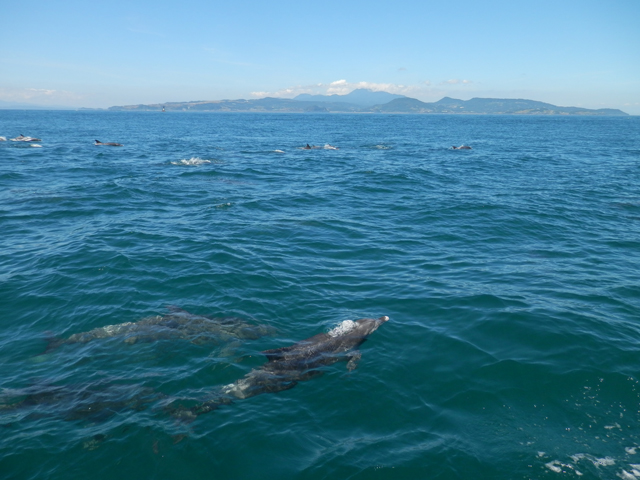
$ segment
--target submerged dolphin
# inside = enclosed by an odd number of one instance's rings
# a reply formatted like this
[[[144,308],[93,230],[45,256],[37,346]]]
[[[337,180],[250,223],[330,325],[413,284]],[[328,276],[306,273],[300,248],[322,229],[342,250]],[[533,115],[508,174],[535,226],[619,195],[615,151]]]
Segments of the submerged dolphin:
[[[95,140],[95,144],[93,145],[99,146],[97,145],[108,146],[123,146],[122,144],[114,142],[100,142],[99,140]]]
[[[20,417],[30,417],[61,416],[66,420],[104,420],[116,413],[128,410],[140,411],[145,409],[153,402],[166,396],[145,386],[126,384],[105,384],[101,381],[92,384],[78,385],[34,385],[20,389],[0,389],[0,419],[3,414],[10,414],[14,415],[19,412]]]
[[[300,381],[304,381],[323,374],[319,368],[341,361],[348,361],[347,369],[351,371],[357,367],[357,363],[362,356],[358,347],[381,325],[390,319],[386,315],[377,319],[367,318],[354,321],[345,320],[337,327],[327,333],[321,333],[288,347],[263,351],[269,361],[260,367],[251,371],[242,378],[231,384],[224,386],[213,399],[190,408],[180,406],[169,410],[174,417],[187,420],[193,420],[199,415],[216,409],[221,405],[231,403],[233,399],[243,399],[266,393],[273,393],[293,388]]]
[[[251,324],[238,317],[211,317],[193,314],[179,308],[170,306],[171,313],[164,316],[154,316],[145,318],[137,322],[129,322],[97,328],[86,332],[76,333],[65,339],[59,338],[50,339],[47,352],[65,344],[86,343],[96,339],[115,337],[123,337],[125,343],[150,342],[165,339],[186,339],[196,344],[209,343],[217,343],[237,339],[256,339],[276,332],[272,326]]]

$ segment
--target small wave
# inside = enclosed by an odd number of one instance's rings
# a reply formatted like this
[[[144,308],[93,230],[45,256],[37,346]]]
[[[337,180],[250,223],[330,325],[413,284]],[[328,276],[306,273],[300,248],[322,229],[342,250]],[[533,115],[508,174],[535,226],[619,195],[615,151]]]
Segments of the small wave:
[[[273,151],[275,152],[273,153],[285,153],[283,150],[277,149]]]
[[[375,145],[374,148],[377,149],[384,150],[391,149],[391,147],[383,145],[379,144],[381,145]]]
[[[172,161],[171,164],[176,165],[196,166],[204,164],[210,164],[211,162],[210,160],[202,159],[198,157],[193,157],[189,159],[182,159],[176,162]]]

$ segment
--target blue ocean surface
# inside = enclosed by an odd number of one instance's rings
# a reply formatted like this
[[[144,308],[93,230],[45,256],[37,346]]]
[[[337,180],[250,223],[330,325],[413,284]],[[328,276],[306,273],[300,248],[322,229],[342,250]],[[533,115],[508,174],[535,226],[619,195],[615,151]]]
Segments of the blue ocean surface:
[[[10,479],[425,479],[481,479],[640,478],[640,117],[384,115],[25,111],[0,111],[0,135],[10,139],[24,133],[42,141],[0,143],[0,477]],[[349,372],[344,361],[323,367],[320,374],[287,390],[237,400],[187,421],[172,414],[171,405],[195,406],[267,362],[261,351],[287,346],[353,319],[391,317],[362,346],[358,368]],[[250,325],[268,327],[270,334],[251,338],[200,330],[189,336],[173,336],[175,324],[153,325],[141,336],[116,325],[171,318],[176,307],[200,316],[240,319]],[[122,147],[93,146],[95,140],[123,143]],[[69,341],[85,331],[92,341]],[[466,143],[472,150],[450,149]]]

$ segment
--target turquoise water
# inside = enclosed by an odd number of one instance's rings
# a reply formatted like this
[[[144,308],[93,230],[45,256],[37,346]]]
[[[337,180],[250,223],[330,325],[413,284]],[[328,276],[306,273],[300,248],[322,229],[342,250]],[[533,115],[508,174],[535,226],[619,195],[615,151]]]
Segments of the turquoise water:
[[[41,138],[42,149],[16,142],[0,142],[0,421],[0,471],[3,478],[29,479],[250,478],[344,479],[489,478],[493,479],[640,478],[640,118],[480,116],[308,115],[0,111],[0,135],[10,138],[22,134]],[[282,392],[240,400],[188,423],[175,420],[163,407],[169,398],[194,403],[264,363],[261,350],[281,347],[330,329],[345,319],[390,316],[363,346],[359,368],[349,373],[341,361],[325,369],[325,374]],[[276,328],[275,335],[239,341],[196,342],[175,338],[129,344],[121,336],[68,345],[46,352],[48,339],[168,313],[170,304],[200,315],[234,316]],[[121,148],[93,146],[94,139],[125,144]],[[299,148],[306,144],[339,146],[339,150]],[[450,146],[470,144],[470,151],[450,150]]]

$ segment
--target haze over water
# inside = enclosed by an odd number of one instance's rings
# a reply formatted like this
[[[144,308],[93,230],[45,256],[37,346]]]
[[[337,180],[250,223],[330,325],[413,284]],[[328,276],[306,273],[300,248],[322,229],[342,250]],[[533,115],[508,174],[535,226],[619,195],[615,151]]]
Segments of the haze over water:
[[[203,114],[102,112],[0,111],[0,135],[11,138],[21,134],[42,138],[41,149],[20,142],[0,141],[0,405],[26,398],[26,392],[46,392],[19,409],[0,408],[0,471],[5,478],[34,479],[242,478],[357,479],[476,478],[640,478],[640,192],[640,118],[408,115]],[[359,367],[349,374],[342,361],[325,369],[325,374],[282,392],[236,401],[185,425],[162,410],[167,397],[200,402],[217,387],[231,383],[266,361],[260,351],[284,346],[328,330],[345,319],[390,316],[363,346]],[[276,335],[234,343],[199,344],[179,339],[129,344],[119,337],[66,345],[45,354],[48,336],[63,336],[165,313],[169,304],[203,315],[238,317],[277,328]],[[93,140],[124,143],[122,147],[94,147]],[[306,144],[338,146],[339,150],[299,148]],[[460,144],[472,145],[473,150],[450,150]]]

